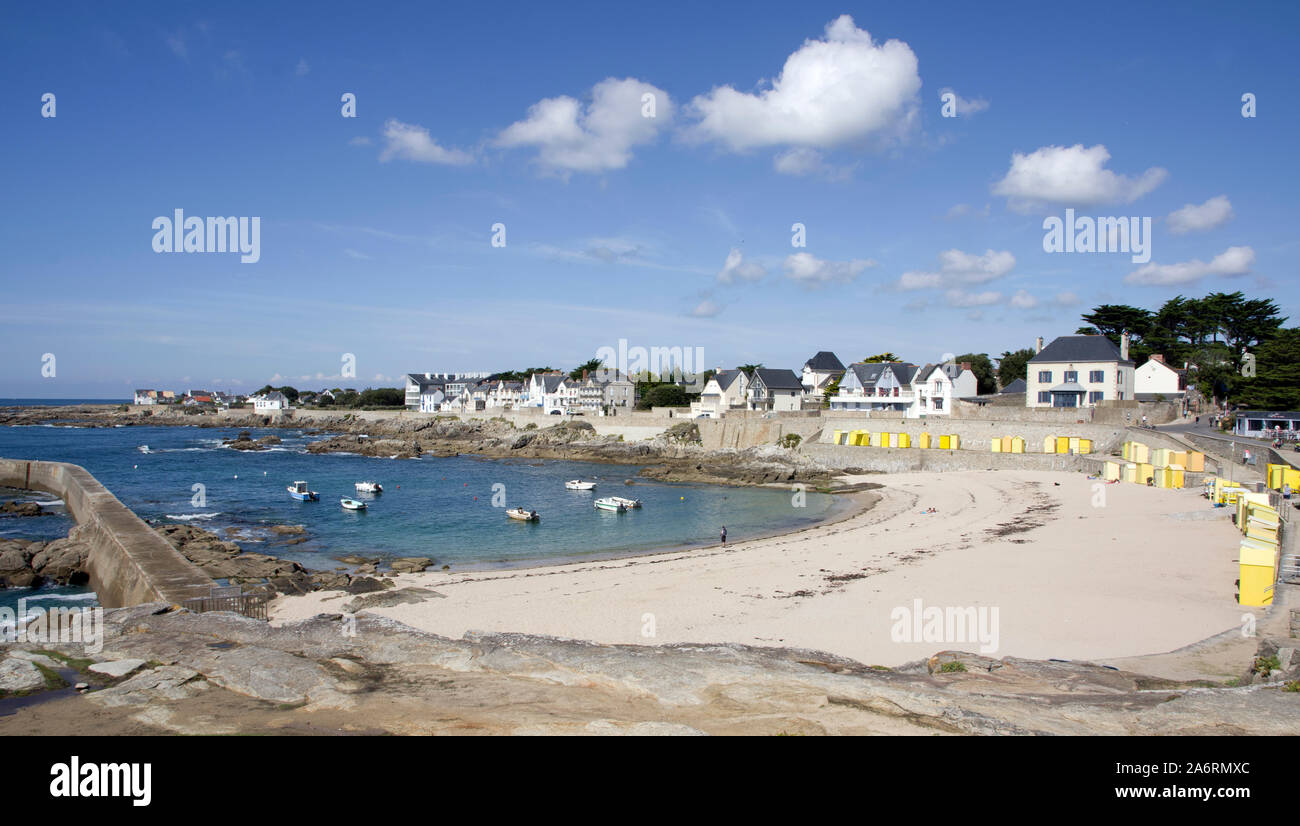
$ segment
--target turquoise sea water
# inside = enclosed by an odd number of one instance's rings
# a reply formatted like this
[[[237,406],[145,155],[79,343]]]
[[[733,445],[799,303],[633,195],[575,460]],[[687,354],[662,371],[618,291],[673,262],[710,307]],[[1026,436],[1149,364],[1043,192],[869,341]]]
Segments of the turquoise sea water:
[[[274,433],[285,441],[267,452],[238,452],[220,445],[239,430],[180,427],[75,428],[33,426],[0,428],[0,456],[73,462],[84,466],[147,522],[194,524],[235,539],[246,549],[295,560],[314,570],[337,568],[337,557],[351,553],[380,557],[427,556],[454,568],[506,566],[609,556],[714,543],[723,524],[731,542],[801,527],[826,517],[835,497],[808,492],[805,507],[795,507],[791,490],[649,483],[622,484],[637,475],[634,466],[535,460],[491,460],[469,456],[396,460],[342,454],[310,455],[304,446],[319,437],[292,430],[252,430],[253,438]],[[0,520],[0,533],[39,539],[36,523],[52,520],[40,529],[61,536],[71,524],[64,516]],[[594,509],[593,498],[612,495],[642,499],[645,507],[619,515]],[[307,541],[289,546],[266,529],[275,524],[304,524]],[[290,499],[285,486],[300,478],[321,494],[321,502],[303,503]],[[539,511],[540,523],[523,523],[505,518],[504,507],[522,506]],[[353,483],[365,480],[379,480],[385,492],[373,498],[355,494]],[[575,477],[599,482],[595,493],[566,491],[562,483]],[[342,496],[368,499],[371,509],[361,513],[343,511],[338,502]]]

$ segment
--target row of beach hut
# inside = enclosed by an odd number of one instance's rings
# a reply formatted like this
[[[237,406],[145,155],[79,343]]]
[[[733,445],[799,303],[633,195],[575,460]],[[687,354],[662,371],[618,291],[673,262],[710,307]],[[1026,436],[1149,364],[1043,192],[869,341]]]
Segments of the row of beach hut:
[[[1286,464],[1275,464],[1271,463],[1266,466],[1266,486],[1271,489],[1280,491],[1285,483],[1293,491],[1300,492],[1300,470]]]
[[[1271,505],[1269,493],[1257,493],[1241,490],[1236,496],[1236,523],[1242,534],[1239,551],[1239,567],[1238,600],[1241,605],[1257,607],[1271,605],[1274,595],[1274,588],[1278,575],[1281,524],[1280,515]]]
[[[961,440],[958,434],[932,436],[929,432],[922,432],[914,441],[910,433],[884,432],[871,432],[864,430],[834,430],[833,435],[833,443],[841,445],[848,445],[878,447],[907,448],[916,447],[923,449],[960,449]]]

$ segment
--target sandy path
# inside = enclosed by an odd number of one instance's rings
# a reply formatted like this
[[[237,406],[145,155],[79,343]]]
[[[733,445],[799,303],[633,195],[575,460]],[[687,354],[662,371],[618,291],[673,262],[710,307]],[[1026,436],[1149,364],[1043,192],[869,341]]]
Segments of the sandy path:
[[[1094,482],[1077,473],[972,471],[863,477],[886,485],[876,508],[843,522],[733,546],[623,560],[490,573],[430,573],[399,576],[398,585],[431,588],[445,597],[373,610],[419,628],[455,638],[470,630],[524,632],[615,643],[735,642],[820,649],[872,664],[897,665],[948,648],[979,651],[978,641],[893,641],[891,611],[920,599],[924,606],[997,608],[998,648],[989,655],[1102,660],[1170,651],[1239,626],[1243,611],[1233,599],[1237,534],[1230,521],[1171,518],[1168,514],[1210,510],[1196,491],[1171,491],[1127,485],[1104,486],[1105,507],[1093,507]],[[278,600],[272,607],[273,622],[338,611],[351,598],[323,592]],[[643,635],[652,613],[654,636]]]

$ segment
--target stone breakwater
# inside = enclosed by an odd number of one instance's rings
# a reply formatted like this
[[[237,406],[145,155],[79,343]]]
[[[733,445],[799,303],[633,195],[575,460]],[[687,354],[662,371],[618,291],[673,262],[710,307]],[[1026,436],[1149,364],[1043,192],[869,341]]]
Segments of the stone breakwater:
[[[278,627],[225,612],[198,615],[160,603],[105,612],[103,650],[89,654],[74,644],[45,645],[40,652],[22,645],[0,645],[0,672],[17,686],[26,672],[28,691],[42,691],[35,663],[84,669],[85,693],[26,707],[0,719],[0,734],[66,733],[70,720],[83,718],[90,703],[100,732],[218,734],[343,730],[401,734],[461,733],[518,734],[927,734],[1059,735],[1300,734],[1299,695],[1282,689],[1300,670],[1295,650],[1262,640],[1255,665],[1243,664],[1239,688],[1205,682],[1175,682],[1086,663],[986,657],[952,650],[890,670],[811,650],[725,644],[603,645],[559,638],[502,633],[443,638],[373,614],[324,614]],[[1258,661],[1287,662],[1263,673]]]

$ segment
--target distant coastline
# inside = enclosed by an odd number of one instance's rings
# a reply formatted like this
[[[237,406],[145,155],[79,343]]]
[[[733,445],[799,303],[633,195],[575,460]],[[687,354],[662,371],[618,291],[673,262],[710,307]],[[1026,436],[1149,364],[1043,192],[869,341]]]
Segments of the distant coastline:
[[[103,405],[110,405],[131,404],[133,399],[129,398],[115,399],[72,398],[10,398],[0,397],[0,407],[29,407],[52,406]]]

